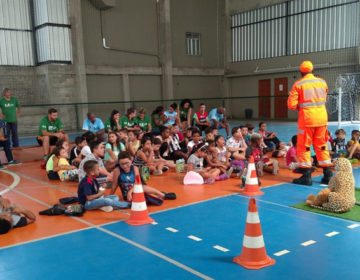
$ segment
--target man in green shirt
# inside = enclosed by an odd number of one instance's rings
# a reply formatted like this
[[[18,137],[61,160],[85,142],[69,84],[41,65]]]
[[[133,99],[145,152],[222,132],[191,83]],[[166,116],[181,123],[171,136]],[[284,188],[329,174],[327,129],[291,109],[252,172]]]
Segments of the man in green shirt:
[[[58,117],[58,113],[56,109],[50,108],[48,111],[48,115],[44,117],[40,120],[39,129],[37,140],[39,144],[43,147],[44,153],[44,161],[46,161],[50,152],[50,146],[55,145],[58,140],[64,140],[69,142],[69,136],[64,132],[63,125],[61,121]]]
[[[6,132],[5,137],[9,139],[10,141],[10,133],[11,135],[12,143],[12,147],[18,147],[19,145],[17,119],[20,115],[21,108],[19,103],[17,99],[13,97],[11,97],[11,91],[8,87],[3,90],[3,96],[0,100],[0,106],[2,113],[2,117],[6,123]]]
[[[152,129],[150,117],[146,115],[145,116],[145,111],[146,112],[144,108],[141,108],[138,113],[138,117],[137,115],[134,119],[135,124],[139,126],[141,130],[145,133],[147,133],[151,132]]]

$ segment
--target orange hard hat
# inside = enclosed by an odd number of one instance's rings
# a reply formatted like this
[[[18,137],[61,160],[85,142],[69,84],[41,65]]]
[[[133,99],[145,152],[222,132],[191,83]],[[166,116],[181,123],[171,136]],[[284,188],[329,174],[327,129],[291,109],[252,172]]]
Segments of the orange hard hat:
[[[308,73],[313,71],[313,65],[311,61],[303,61],[300,66],[300,71],[303,73]]]

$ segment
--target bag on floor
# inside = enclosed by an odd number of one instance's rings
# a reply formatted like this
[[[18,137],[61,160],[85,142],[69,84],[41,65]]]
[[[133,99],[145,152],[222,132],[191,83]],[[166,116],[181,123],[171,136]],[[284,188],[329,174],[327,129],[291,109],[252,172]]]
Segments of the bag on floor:
[[[148,166],[144,165],[142,166],[141,166],[139,171],[140,173],[140,175],[144,183],[146,183],[150,178],[150,168]]]
[[[67,206],[66,210],[65,211],[65,215],[68,216],[83,216],[83,214],[85,211],[85,207],[81,204],[77,204],[75,205],[71,205]]]
[[[63,197],[65,198],[61,198],[60,197],[59,202],[64,205],[69,204],[76,203],[78,202],[78,198],[76,197]]]
[[[63,215],[65,212],[65,207],[59,204],[55,204],[54,206],[48,209],[41,211],[39,211],[39,215],[46,215],[50,216],[59,215]]]

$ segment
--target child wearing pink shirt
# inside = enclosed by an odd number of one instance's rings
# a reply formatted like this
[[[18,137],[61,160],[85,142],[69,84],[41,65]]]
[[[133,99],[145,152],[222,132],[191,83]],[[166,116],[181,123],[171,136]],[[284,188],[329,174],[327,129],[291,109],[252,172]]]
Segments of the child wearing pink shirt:
[[[292,146],[288,151],[286,155],[286,162],[287,166],[290,170],[294,170],[299,167],[299,163],[296,154],[297,136],[298,135],[294,135],[291,140],[292,144]]]

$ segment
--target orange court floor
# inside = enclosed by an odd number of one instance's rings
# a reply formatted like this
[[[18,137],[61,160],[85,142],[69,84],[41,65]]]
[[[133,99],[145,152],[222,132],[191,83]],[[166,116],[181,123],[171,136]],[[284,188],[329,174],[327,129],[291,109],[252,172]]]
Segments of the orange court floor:
[[[25,227],[12,230],[7,234],[0,237],[0,248],[41,239],[58,235],[91,227],[103,225],[127,219],[130,214],[130,209],[123,210],[119,210],[108,213],[98,210],[87,211],[81,219],[64,216],[42,216],[38,215],[39,211],[46,209],[59,202],[60,198],[72,196],[76,196],[77,192],[77,182],[65,182],[48,180],[45,170],[39,168],[41,161],[33,161],[31,162],[26,162],[16,166],[11,166],[4,170],[0,170],[0,193],[14,203],[18,203],[31,210],[36,214],[37,218],[36,222]],[[231,195],[240,192],[241,180],[237,178],[232,178],[227,180],[216,182],[210,185],[189,185],[185,186],[182,182],[184,173],[177,173],[169,171],[160,176],[152,176],[147,184],[164,192],[175,192],[177,196],[177,200],[165,200],[162,206],[148,206],[149,213],[154,213],[220,197]],[[295,177],[300,176],[284,168],[285,162],[280,159],[280,171],[279,175],[265,174],[261,179],[261,187],[263,188],[289,182]],[[313,176],[320,175],[320,172],[315,172]],[[118,189],[116,194],[121,195]]]

